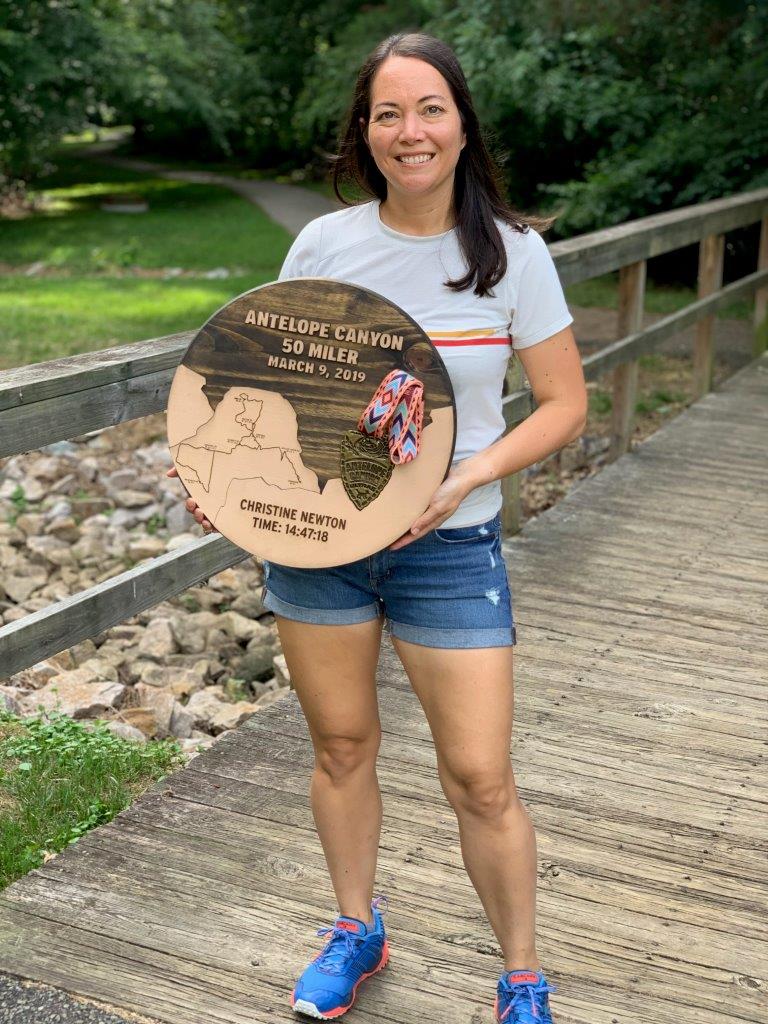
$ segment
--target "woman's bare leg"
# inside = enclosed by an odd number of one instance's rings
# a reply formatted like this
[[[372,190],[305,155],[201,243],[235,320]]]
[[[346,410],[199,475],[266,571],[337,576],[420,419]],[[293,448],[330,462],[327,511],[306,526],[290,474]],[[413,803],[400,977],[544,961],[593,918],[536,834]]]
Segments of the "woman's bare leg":
[[[290,676],[307,721],[316,756],[310,791],[312,810],[341,914],[370,922],[383,807],[375,768],[381,734],[376,687],[376,674],[383,623],[382,617],[355,625],[320,625],[301,623],[276,614],[275,619]]]
[[[441,649],[412,644],[393,637],[394,645],[425,712],[435,742],[441,785],[457,816],[464,864],[502,949],[506,970],[520,969],[541,970],[535,940],[535,917],[537,852],[535,833],[529,814],[517,794],[510,757],[513,716],[513,648]]]

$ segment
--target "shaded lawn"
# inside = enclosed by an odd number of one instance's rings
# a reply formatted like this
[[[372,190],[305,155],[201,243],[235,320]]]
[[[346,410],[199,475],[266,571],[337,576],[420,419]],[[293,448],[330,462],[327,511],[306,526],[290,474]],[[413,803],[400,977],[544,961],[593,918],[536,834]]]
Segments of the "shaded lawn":
[[[9,368],[200,327],[217,309],[243,292],[275,279],[293,238],[254,205],[220,187],[167,181],[85,160],[67,159],[41,189],[47,208],[23,219],[4,221],[0,241],[0,262],[12,268],[42,260],[46,265],[43,275],[30,277],[12,272],[0,275],[0,368]],[[139,193],[149,201],[149,212],[136,215],[108,213],[98,209],[102,197],[115,192]],[[197,277],[172,278],[132,276],[136,272],[178,268],[198,274],[224,267],[230,276],[220,279]]]
[[[80,274],[106,273],[136,266],[144,268],[180,268],[203,271],[223,266],[236,273],[259,273],[279,268],[292,239],[289,233],[268,218],[261,210],[222,187],[175,182],[152,178],[136,180],[129,176],[44,190],[48,209],[23,219],[4,221],[0,243],[0,262],[16,266],[42,260],[50,267]],[[98,207],[105,196],[119,191],[140,194],[149,202],[149,213],[140,214],[107,213]]]
[[[275,270],[223,280],[183,279],[169,281],[129,278],[28,278],[16,276],[0,277],[0,369],[20,366],[187,330],[199,329],[216,310],[241,293],[275,278]]]

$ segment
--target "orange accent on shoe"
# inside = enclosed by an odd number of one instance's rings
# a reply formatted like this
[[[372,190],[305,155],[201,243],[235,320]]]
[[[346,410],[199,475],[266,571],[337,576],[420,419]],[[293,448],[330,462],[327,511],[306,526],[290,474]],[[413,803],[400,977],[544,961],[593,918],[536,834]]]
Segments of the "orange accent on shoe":
[[[336,927],[340,929],[345,930],[359,934],[359,929],[353,922],[349,921],[337,920]]]
[[[382,949],[382,957],[378,965],[371,971],[361,976],[356,983],[352,991],[352,997],[348,1005],[337,1009],[321,1016],[321,1019],[333,1019],[347,1012],[352,1006],[355,1000],[357,989],[361,982],[379,971],[385,967],[389,960],[389,953],[388,940],[385,939]],[[291,993],[290,1002],[292,1008],[295,1003],[295,991]]]
[[[511,973],[511,972],[507,974],[509,984],[513,984],[521,982],[530,982],[534,983],[538,982],[539,978],[537,974],[530,972],[519,972]]]

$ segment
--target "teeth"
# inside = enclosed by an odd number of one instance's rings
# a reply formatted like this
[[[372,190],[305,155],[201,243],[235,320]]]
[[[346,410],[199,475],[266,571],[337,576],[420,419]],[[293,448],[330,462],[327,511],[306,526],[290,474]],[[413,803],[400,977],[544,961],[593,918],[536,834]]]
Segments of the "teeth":
[[[424,155],[409,157],[400,157],[399,160],[404,163],[409,164],[418,164],[427,162],[432,159],[432,154],[424,154]]]

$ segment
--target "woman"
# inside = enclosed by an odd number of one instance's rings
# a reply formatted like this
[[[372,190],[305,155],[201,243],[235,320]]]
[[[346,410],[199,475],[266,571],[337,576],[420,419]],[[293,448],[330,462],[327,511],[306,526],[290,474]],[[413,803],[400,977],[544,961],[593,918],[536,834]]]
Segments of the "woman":
[[[547,456],[581,435],[588,406],[582,368],[560,282],[542,237],[503,201],[460,65],[448,45],[421,33],[388,37],[360,69],[353,105],[333,174],[337,195],[343,178],[353,179],[375,199],[315,219],[300,232],[283,264],[280,279],[307,276],[336,278],[370,288],[404,308],[437,343],[453,384],[457,407],[457,442],[452,469],[408,533],[376,555],[332,569],[296,569],[265,562],[264,605],[274,612],[289,671],[309,727],[315,753],[310,802],[340,910],[321,954],[303,972],[290,999],[295,1011],[325,1020],[342,1014],[352,1005],[358,984],[387,964],[388,949],[379,898],[372,901],[382,810],[375,765],[381,736],[374,678],[385,614],[395,648],[432,728],[442,789],[457,814],[464,863],[504,954],[504,967],[496,992],[496,1020],[517,1024],[550,1023],[549,990],[535,947],[536,841],[532,823],[517,793],[509,756],[513,713],[513,646],[516,640],[509,588],[500,546],[501,479]],[[539,406],[533,414],[505,436],[500,396],[510,351],[517,351]],[[186,504],[207,532],[212,526],[190,498]]]

